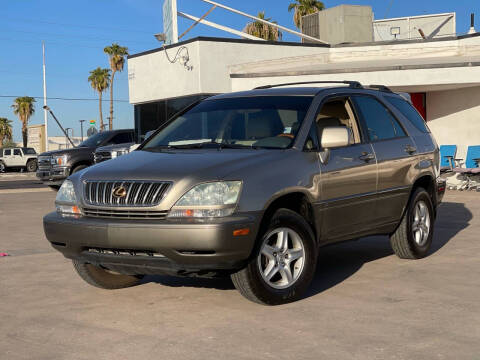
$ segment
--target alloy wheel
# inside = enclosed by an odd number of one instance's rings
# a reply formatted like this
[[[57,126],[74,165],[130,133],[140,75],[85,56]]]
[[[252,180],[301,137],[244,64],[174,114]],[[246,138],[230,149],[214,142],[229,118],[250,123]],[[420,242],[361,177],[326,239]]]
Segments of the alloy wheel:
[[[430,216],[428,207],[424,201],[421,200],[416,203],[414,210],[412,225],[411,229],[412,229],[414,239],[417,245],[421,246],[425,245],[428,239],[430,231]]]
[[[267,234],[262,244],[257,261],[260,273],[264,281],[273,288],[278,289],[284,289],[289,287],[297,281],[302,273],[305,263],[305,250],[303,242],[299,234],[290,228],[283,227],[275,229]]]

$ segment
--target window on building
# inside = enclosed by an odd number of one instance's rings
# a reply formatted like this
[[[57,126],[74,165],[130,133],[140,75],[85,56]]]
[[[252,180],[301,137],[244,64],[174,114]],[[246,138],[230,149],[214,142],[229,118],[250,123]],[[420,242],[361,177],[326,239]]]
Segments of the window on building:
[[[353,98],[357,109],[361,115],[367,128],[368,135],[371,141],[376,141],[389,139],[406,136],[405,132],[390,111],[381,103],[376,99],[370,96],[354,96]]]
[[[405,100],[401,98],[397,97],[387,96],[387,100],[407,118],[416,128],[425,133],[430,132],[424,120],[413,106]]]

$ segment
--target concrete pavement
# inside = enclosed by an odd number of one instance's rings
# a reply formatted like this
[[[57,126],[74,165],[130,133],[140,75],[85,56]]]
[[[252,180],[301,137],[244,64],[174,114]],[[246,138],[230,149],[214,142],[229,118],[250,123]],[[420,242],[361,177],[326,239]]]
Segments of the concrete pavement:
[[[111,291],[97,289],[86,284],[76,275],[70,262],[50,248],[42,232],[41,216],[53,209],[55,193],[0,194],[0,252],[8,252],[12,256],[0,258],[0,359],[213,359],[480,359],[480,241],[480,193],[447,192],[437,220],[433,251],[429,257],[415,261],[401,260],[392,254],[387,238],[375,237],[328,247],[322,250],[314,282],[306,298],[295,303],[276,307],[265,307],[248,302],[237,293],[229,280],[182,279],[164,276],[146,277],[142,285],[127,289]]]

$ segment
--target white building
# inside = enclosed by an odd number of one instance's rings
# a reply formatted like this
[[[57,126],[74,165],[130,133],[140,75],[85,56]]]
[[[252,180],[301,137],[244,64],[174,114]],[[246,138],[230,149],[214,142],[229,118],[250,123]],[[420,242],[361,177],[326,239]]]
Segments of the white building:
[[[327,45],[278,42],[270,43],[259,41],[199,37],[170,46],[166,49],[171,59],[178,50],[189,58],[187,64],[170,63],[162,48],[130,56],[128,62],[130,102],[135,105],[135,127],[140,134],[157,127],[179,110],[197,99],[213,94],[250,89],[260,85],[300,81],[355,80],[365,84],[383,84],[395,91],[411,92],[414,104],[427,121],[439,144],[458,144],[458,157],[464,157],[467,145],[480,145],[480,33],[462,36],[446,36],[424,40],[402,40],[356,44]]]

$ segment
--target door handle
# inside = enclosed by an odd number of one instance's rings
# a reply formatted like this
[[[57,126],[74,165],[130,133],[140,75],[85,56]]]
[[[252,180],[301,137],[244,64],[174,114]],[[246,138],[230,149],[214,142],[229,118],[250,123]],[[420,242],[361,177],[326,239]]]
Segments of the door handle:
[[[404,149],[405,152],[411,155],[412,154],[416,152],[417,150],[416,148],[410,145],[406,145]]]
[[[375,159],[375,155],[371,153],[365,152],[363,152],[361,156],[360,155],[359,159],[364,161],[367,162],[371,161],[369,160],[373,160]]]

